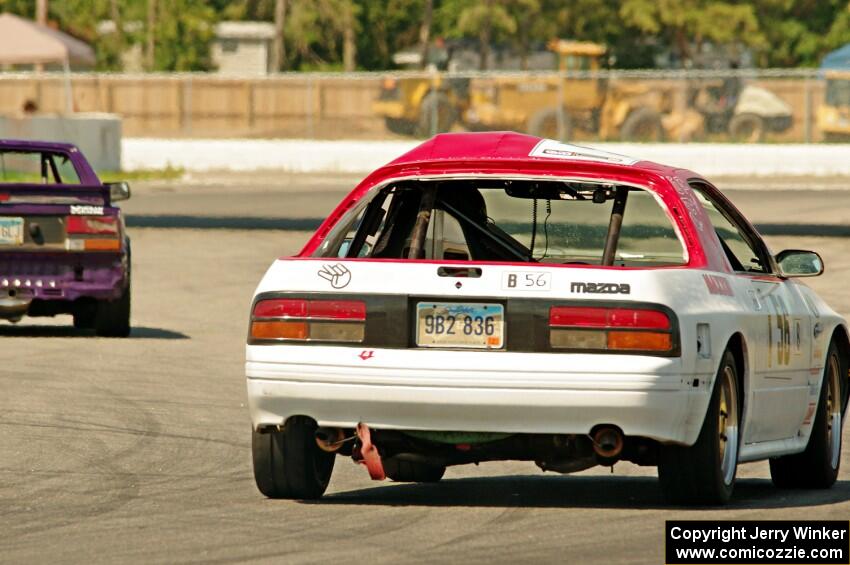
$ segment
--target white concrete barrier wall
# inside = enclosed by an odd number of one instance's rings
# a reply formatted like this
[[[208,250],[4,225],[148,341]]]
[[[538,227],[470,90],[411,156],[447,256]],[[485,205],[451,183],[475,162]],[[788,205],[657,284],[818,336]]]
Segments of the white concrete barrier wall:
[[[177,167],[191,172],[275,170],[308,173],[367,173],[399,156],[417,145],[418,141],[327,141],[305,140],[180,140],[125,138],[122,143],[123,167],[126,171]],[[813,145],[664,144],[590,143],[590,147],[693,170],[707,176],[850,176],[850,145]]]

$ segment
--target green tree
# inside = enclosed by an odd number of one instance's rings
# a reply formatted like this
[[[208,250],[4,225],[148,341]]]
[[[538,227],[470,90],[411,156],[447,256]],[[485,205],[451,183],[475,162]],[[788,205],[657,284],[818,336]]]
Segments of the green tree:
[[[156,27],[155,31],[156,43],[154,69],[161,71],[202,71],[211,69],[210,45],[214,35],[214,27],[218,17],[214,9],[204,0],[159,0],[157,4]]]
[[[695,57],[706,42],[726,47],[748,46],[760,66],[816,66],[824,54],[850,41],[850,0],[569,0],[336,0],[286,0],[283,68],[294,70],[359,68],[373,70],[393,68],[392,55],[400,50],[421,48],[421,38],[466,38],[477,43],[483,68],[490,65],[490,46],[512,44],[524,62],[533,50],[542,48],[552,38],[592,41],[607,44],[619,67],[651,67],[656,53],[669,50],[684,64]],[[216,22],[223,20],[274,21],[275,0],[156,0],[154,70],[163,71],[211,70],[209,52]],[[49,19],[65,31],[95,46],[98,69],[121,70],[121,53],[145,42],[148,0],[50,0]],[[0,0],[0,10],[34,18],[34,0]],[[109,19],[118,22],[121,33],[98,35],[97,22]],[[430,35],[426,28],[427,5],[433,6]]]
[[[156,43],[154,69],[160,71],[202,71],[211,69],[209,49],[214,33],[214,26],[218,18],[217,12],[208,0],[159,0],[157,4],[154,35]],[[96,53],[98,70],[120,70],[122,50],[144,41],[144,29],[130,32],[99,35],[97,29],[99,21],[119,18],[118,24],[124,25],[128,22],[145,25],[147,10],[147,0],[56,0],[49,2],[49,19],[56,22],[61,29],[92,45]],[[0,0],[0,10],[9,11],[25,17],[33,17],[34,2],[26,0]]]
[[[489,68],[490,64],[490,53],[493,43],[503,42],[515,34],[517,27],[517,23],[507,7],[513,0],[444,0],[436,11],[438,20],[446,36],[451,37],[467,37],[477,39],[479,47],[480,65],[481,70]]]
[[[547,0],[543,7],[546,20],[554,22],[556,27],[555,33],[550,36],[562,38],[596,42],[607,46],[613,57],[612,61],[619,67],[638,68],[651,66],[654,61],[654,55],[660,46],[641,30],[624,22],[619,13],[621,1],[617,0],[576,0],[566,3],[555,0]]]
[[[392,55],[398,51],[418,47],[421,18],[424,13],[425,0],[361,0],[359,18],[362,31],[357,37],[358,62],[363,68],[372,70],[393,68]],[[432,29],[431,38],[436,34]]]
[[[687,64],[693,59],[692,45],[699,49],[706,40],[719,44],[732,44],[737,42],[757,49],[766,46],[765,37],[761,32],[754,2],[731,2],[707,0],[623,0],[620,6],[619,14],[625,24],[633,27],[646,34],[662,38],[670,47],[681,62]]]
[[[0,0],[0,13],[6,12],[30,19],[35,19],[35,10],[36,4],[34,0]]]
[[[516,47],[520,57],[520,65],[522,69],[528,69],[528,57],[534,43],[541,43],[541,39],[547,39],[554,38],[557,34],[557,22],[550,16],[554,15],[553,10],[547,6],[543,0],[513,0],[506,6],[509,14],[515,23],[516,31],[513,42]]]
[[[820,0],[816,2],[807,0],[763,0],[759,5],[758,11],[761,28],[766,37],[769,47],[759,51],[759,63],[763,66],[774,66],[789,67],[801,65],[815,66],[826,53],[850,41],[850,9],[846,0]]]
[[[831,25],[829,30],[824,39],[824,45],[821,51],[818,55],[823,56],[827,52],[833,50],[850,42],[850,3],[842,10],[841,10]],[[814,63],[820,62],[818,58]]]

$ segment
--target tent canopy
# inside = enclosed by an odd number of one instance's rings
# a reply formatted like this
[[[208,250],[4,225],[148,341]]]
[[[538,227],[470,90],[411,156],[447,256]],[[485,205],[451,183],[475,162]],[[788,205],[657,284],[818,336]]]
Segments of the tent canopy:
[[[75,65],[91,66],[95,65],[95,54],[91,47],[67,34],[8,13],[2,13],[0,17],[0,64],[48,64],[55,63]]]
[[[850,43],[840,48],[827,54],[823,59],[821,64],[821,68],[824,69],[846,70],[850,69]]]

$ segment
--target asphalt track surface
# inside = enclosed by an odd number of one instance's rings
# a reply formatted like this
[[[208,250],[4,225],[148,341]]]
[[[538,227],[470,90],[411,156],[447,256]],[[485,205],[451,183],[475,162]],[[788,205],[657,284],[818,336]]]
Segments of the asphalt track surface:
[[[127,205],[134,247],[133,332],[129,339],[102,339],[70,328],[70,317],[0,326],[0,563],[202,563],[445,562],[662,563],[665,519],[847,519],[850,513],[850,450],[845,448],[839,482],[829,491],[779,491],[771,485],[766,463],[741,465],[734,500],[725,508],[684,509],[663,503],[653,469],[618,463],[613,472],[600,468],[569,476],[542,473],[532,463],[493,463],[449,469],[444,480],[435,486],[369,482],[365,470],[340,457],[326,497],[316,503],[264,500],[253,484],[250,460],[250,425],[244,397],[243,347],[251,291],[272,259],[298,250],[308,236],[298,223],[324,216],[344,191],[331,181],[302,179],[283,185],[281,179],[238,188],[197,185],[188,192],[162,186],[142,187]],[[770,194],[729,191],[745,211],[787,233],[792,225],[850,227],[850,196],[830,190]],[[774,248],[815,248],[826,258],[827,274],[810,282],[838,311],[850,316],[848,238],[780,235],[767,238]],[[216,218],[261,218],[290,222],[290,229],[231,229]],[[191,218],[195,225],[182,227],[173,217]]]

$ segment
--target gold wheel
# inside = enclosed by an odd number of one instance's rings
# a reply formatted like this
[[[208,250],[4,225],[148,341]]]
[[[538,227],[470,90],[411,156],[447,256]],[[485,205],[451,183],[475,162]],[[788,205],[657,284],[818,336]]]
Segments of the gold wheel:
[[[738,446],[738,408],[737,391],[735,383],[735,376],[732,368],[727,366],[721,374],[720,391],[720,404],[718,412],[718,425],[717,429],[719,446],[718,452],[721,464],[721,473],[725,484],[730,485],[734,477],[737,462]]]
[[[837,355],[831,355],[829,361],[827,379],[826,415],[827,421],[827,443],[830,455],[830,464],[833,469],[837,468],[839,462],[841,443],[841,429],[842,425],[841,402],[840,370]]]

